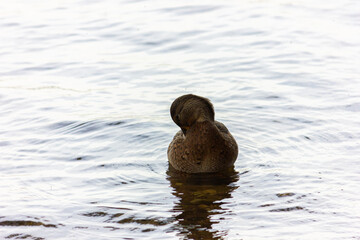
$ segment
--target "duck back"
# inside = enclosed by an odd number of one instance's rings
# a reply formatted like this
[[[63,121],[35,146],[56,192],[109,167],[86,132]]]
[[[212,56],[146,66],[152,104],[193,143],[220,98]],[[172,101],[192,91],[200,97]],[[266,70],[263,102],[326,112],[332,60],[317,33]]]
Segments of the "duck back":
[[[212,172],[216,172],[228,169],[233,166],[238,154],[238,147],[234,138],[222,123],[215,121],[196,122],[186,133],[186,135],[180,130],[174,137],[168,148],[168,156],[169,162],[173,168],[180,171],[189,173]]]

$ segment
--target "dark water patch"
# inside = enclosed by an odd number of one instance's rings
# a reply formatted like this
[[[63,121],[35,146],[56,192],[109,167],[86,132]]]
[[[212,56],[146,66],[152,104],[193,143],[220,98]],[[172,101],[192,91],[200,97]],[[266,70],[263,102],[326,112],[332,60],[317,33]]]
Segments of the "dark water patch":
[[[108,215],[108,213],[102,212],[88,212],[90,213],[86,213],[82,214],[83,216],[90,217],[104,217]]]
[[[293,196],[296,194],[294,193],[279,193],[275,195],[280,198],[285,197]]]
[[[47,224],[40,222],[33,221],[19,220],[15,220],[11,221],[9,220],[7,221],[2,221],[0,222],[0,226],[40,226],[53,228],[57,228],[57,225],[53,224]]]
[[[5,237],[7,239],[24,239],[39,240],[45,240],[45,238],[40,237],[36,237],[29,234],[15,233],[13,234],[11,234]]]
[[[169,224],[169,221],[165,219],[166,220],[155,218],[150,217],[144,218],[137,218],[135,216],[129,217],[116,221],[116,223],[121,224],[138,223],[136,224],[145,225],[162,226]]]
[[[111,126],[115,126],[125,124],[126,122],[127,121],[118,120],[120,121],[116,121],[107,123],[107,125]]]
[[[274,204],[263,204],[258,207],[270,207],[276,205]]]
[[[244,175],[250,172],[250,170],[245,170],[247,171],[244,171],[238,174],[240,175]]]
[[[269,95],[271,96],[266,96],[265,99],[279,99],[282,97],[274,95]]]
[[[153,202],[137,201],[129,201],[123,200],[119,202],[122,203],[128,203],[136,205],[149,205],[158,206],[162,204],[160,203]],[[122,209],[120,208],[115,208],[118,209]]]
[[[86,161],[97,158],[94,156],[88,155],[84,155],[86,156],[80,156],[72,158],[71,161]]]
[[[119,218],[123,216],[125,213],[117,213],[115,214],[111,214],[111,215],[107,221],[108,222],[114,222],[113,218],[114,219]]]
[[[122,228],[110,226],[106,226],[103,228],[108,229],[110,229],[112,231],[120,230]],[[126,240],[128,239],[129,240],[133,240],[133,238],[122,238]]]
[[[129,211],[132,209],[123,207],[106,206],[97,206],[100,207],[107,210],[107,209],[112,210],[116,210],[116,211],[120,210],[126,212],[124,211]],[[92,204],[100,204],[97,202],[89,202]],[[123,201],[126,203],[128,203],[128,201]],[[130,202],[129,200],[129,203],[133,203],[135,202]],[[115,215],[118,214],[117,212]],[[122,214],[121,212],[121,214],[120,217]]]
[[[295,206],[295,207],[282,208],[269,210],[271,212],[289,212],[293,211],[304,210],[304,208],[299,206]]]
[[[154,228],[146,228],[148,229],[143,229],[140,231],[145,232],[149,232],[157,230]]]

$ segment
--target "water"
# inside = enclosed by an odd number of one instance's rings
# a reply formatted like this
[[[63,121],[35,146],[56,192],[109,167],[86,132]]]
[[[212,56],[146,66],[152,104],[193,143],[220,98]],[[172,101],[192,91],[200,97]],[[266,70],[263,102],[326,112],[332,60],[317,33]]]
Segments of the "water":
[[[356,0],[334,1],[225,1],[180,2],[166,1],[20,1],[3,3],[0,12],[0,152],[0,238],[7,239],[341,239],[360,239],[359,175],[360,153],[360,67],[360,4]],[[215,107],[216,119],[225,123],[238,142],[239,154],[234,173],[228,175],[182,176],[168,172],[167,146],[178,129],[169,116],[170,105],[175,98],[188,92],[211,98]]]

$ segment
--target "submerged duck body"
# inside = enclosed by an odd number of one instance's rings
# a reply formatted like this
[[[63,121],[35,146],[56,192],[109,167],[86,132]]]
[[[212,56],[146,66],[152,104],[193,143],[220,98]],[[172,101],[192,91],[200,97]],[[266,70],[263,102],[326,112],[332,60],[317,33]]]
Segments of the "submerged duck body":
[[[214,120],[214,108],[210,101],[206,98],[190,94],[178,98],[172,103],[170,111],[172,119],[181,129],[174,137],[168,148],[168,159],[171,166],[175,169],[182,172],[193,173],[218,172],[231,168],[236,160],[238,153],[238,148],[237,143],[224,124]]]

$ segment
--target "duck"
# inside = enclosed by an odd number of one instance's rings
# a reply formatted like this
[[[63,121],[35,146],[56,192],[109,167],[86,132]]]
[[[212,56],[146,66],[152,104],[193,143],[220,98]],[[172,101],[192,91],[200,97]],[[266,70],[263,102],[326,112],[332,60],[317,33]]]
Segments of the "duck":
[[[225,171],[233,167],[238,155],[238,146],[234,138],[224,124],[215,120],[215,113],[213,105],[209,99],[199,96],[191,94],[186,94],[175,99],[170,108],[170,114],[172,119],[180,128],[169,145],[167,152],[169,167],[174,170],[186,173],[211,173]]]

